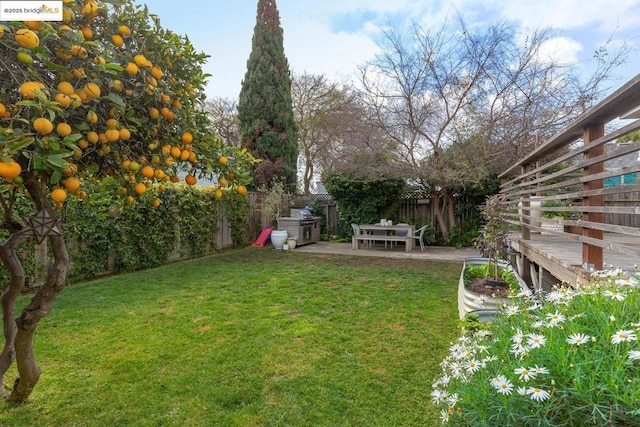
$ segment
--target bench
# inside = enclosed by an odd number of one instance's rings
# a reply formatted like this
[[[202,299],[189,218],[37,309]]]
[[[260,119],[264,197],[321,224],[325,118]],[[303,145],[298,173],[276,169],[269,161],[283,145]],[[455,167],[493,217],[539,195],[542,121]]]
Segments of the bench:
[[[353,249],[360,249],[360,243],[366,241],[374,241],[397,242],[404,242],[407,253],[411,251],[412,236],[385,235],[367,234],[359,234],[352,237],[352,241]]]

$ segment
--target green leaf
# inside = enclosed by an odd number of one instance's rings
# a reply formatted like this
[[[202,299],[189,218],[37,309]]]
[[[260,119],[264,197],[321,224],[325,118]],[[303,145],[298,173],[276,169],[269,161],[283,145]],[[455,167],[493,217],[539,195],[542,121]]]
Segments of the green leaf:
[[[124,67],[121,65],[117,63],[108,63],[103,65],[106,71],[109,71],[120,72],[124,70]]]
[[[17,143],[10,146],[10,152],[15,153],[22,150],[32,144],[35,140],[34,138],[25,138],[27,139],[22,139]]]
[[[125,107],[126,105],[122,97],[113,92],[111,92],[106,96],[104,98],[110,101],[114,104],[120,107]]]
[[[55,168],[59,168],[61,169],[65,168],[69,165],[68,164],[64,159],[64,157],[69,157],[67,156],[56,155],[52,155],[45,158],[46,162],[47,163]]]
[[[62,173],[61,170],[57,169],[55,170],[54,170],[51,176],[50,181],[52,184],[56,184],[60,181],[62,177]]]
[[[45,60],[45,62],[46,68],[52,71],[64,72],[68,71],[68,67],[63,66],[55,63],[49,60]]]

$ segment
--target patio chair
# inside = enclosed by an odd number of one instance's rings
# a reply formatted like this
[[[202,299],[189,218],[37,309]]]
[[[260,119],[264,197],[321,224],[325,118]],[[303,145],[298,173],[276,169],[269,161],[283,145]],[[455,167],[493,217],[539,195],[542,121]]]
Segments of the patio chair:
[[[394,233],[398,236],[405,236],[407,235],[407,231],[403,230],[398,230]],[[395,225],[402,226],[407,226],[410,224],[404,223],[399,223]],[[391,242],[392,247],[396,245],[397,242]]]
[[[353,236],[353,242],[354,248],[357,247],[358,243],[355,239],[356,234],[357,236],[358,230],[358,225],[354,223],[352,223],[351,226],[352,226]],[[367,240],[366,243],[368,248],[369,247],[371,246],[371,241]]]
[[[423,238],[426,228],[427,230],[428,225],[424,225],[415,231],[413,236],[410,236],[414,239],[418,240],[420,244],[421,250],[422,251],[424,251],[424,247],[425,247]]]

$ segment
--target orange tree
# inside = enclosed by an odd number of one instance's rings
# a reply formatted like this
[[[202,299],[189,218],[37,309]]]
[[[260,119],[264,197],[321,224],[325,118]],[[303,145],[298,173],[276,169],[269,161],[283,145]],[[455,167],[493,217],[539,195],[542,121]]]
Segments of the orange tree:
[[[134,209],[139,202],[158,206],[159,201],[143,196],[154,183],[161,189],[183,177],[191,186],[206,176],[227,188],[220,195],[234,191],[244,195],[253,159],[248,153],[229,147],[209,132],[207,117],[203,109],[205,75],[201,69],[207,55],[195,51],[188,39],[162,28],[145,6],[136,5],[130,0],[64,0],[63,22],[5,22],[0,24],[0,187],[0,201],[3,211],[2,226],[11,233],[0,249],[0,256],[9,273],[9,283],[1,296],[5,343],[0,356],[0,393],[5,394],[4,377],[15,359],[19,375],[8,397],[8,401],[23,401],[30,395],[40,376],[33,349],[33,336],[39,321],[48,314],[55,298],[65,285],[68,268],[68,255],[55,210],[71,197],[84,197],[90,186],[83,186],[83,180],[108,178],[119,183],[113,197]],[[49,237],[53,258],[46,280],[16,319],[16,299],[25,286],[25,272],[16,254],[18,246],[31,238],[41,241]],[[33,201],[33,214],[20,219],[14,207],[22,191]]]

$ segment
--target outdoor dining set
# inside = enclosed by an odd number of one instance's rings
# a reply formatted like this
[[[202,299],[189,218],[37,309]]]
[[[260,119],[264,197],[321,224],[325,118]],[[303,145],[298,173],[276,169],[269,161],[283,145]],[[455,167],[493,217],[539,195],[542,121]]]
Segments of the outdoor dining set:
[[[394,224],[390,220],[382,219],[379,223],[371,224],[352,224],[353,233],[352,242],[352,246],[354,250],[365,248],[370,248],[377,242],[384,242],[385,247],[393,247],[397,243],[404,243],[406,252],[412,252],[416,240],[419,242],[421,250],[424,251],[424,235],[427,225],[421,227],[417,229],[412,225],[405,223]]]

